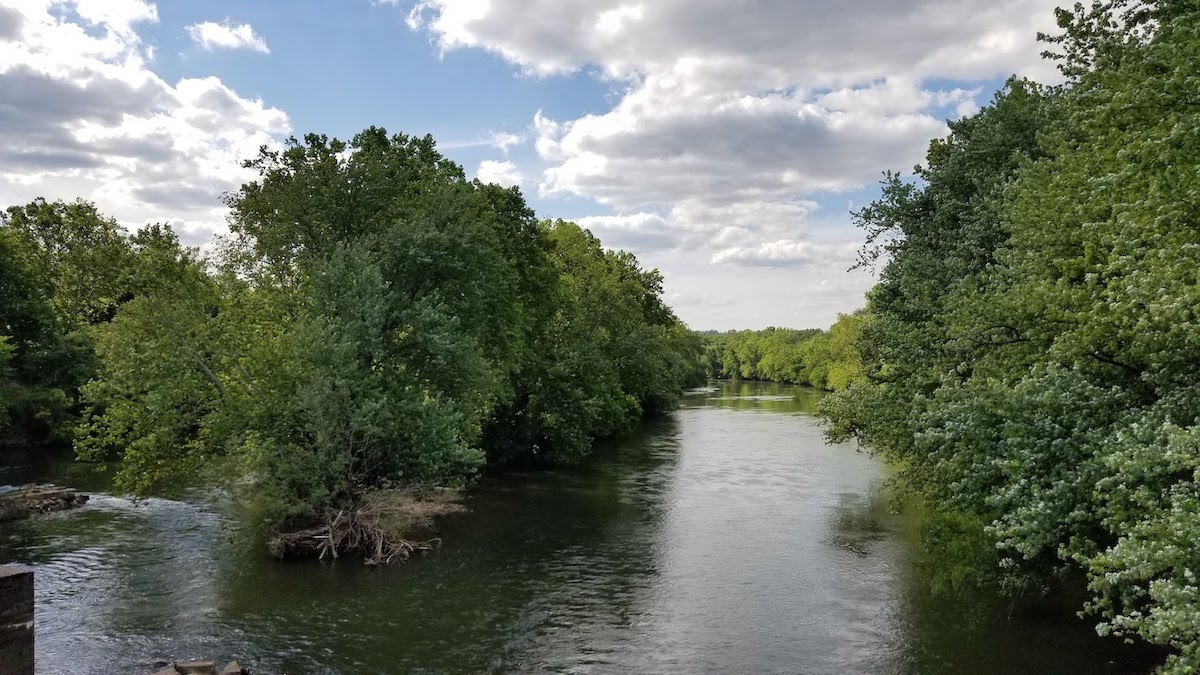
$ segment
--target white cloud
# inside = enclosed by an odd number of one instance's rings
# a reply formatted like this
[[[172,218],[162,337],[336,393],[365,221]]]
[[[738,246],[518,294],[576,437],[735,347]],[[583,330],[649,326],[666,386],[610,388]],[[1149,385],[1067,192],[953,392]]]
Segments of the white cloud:
[[[643,4],[619,6],[602,12],[598,15],[595,27],[598,32],[609,39],[613,39],[621,32],[626,29],[628,24],[643,19],[644,9]]]
[[[719,264],[724,263],[746,264],[753,265],[757,264],[768,265],[778,264],[791,265],[804,264],[811,261],[813,253],[811,245],[805,242],[790,240],[780,240],[764,243],[754,246],[735,246],[717,252],[712,258],[712,262]]]
[[[679,254],[675,252],[648,252],[638,257],[644,265],[664,269],[666,297],[675,311],[695,329],[761,328],[770,325],[784,325],[799,328],[826,327],[834,321],[838,313],[851,311],[863,305],[863,295],[873,281],[867,273],[846,271],[857,247],[854,243],[813,243],[807,262],[776,261],[769,265],[751,261],[757,247],[742,260],[726,260],[716,263],[706,260],[678,264]],[[766,251],[766,255],[787,255],[787,245]]]
[[[18,17],[19,39],[0,42],[0,91],[4,92],[0,113],[0,204],[21,204],[39,196],[54,199],[86,198],[130,226],[150,221],[176,222],[184,239],[198,244],[223,226],[226,211],[219,197],[253,175],[238,164],[291,130],[287,115],[259,100],[242,97],[215,77],[182,79],[171,85],[147,68],[147,48],[136,33],[140,25],[158,20],[153,5],[135,0],[25,0],[13,5],[0,0],[0,17]],[[63,4],[80,19],[74,21],[63,18]]]
[[[606,216],[592,216],[575,219],[579,225],[588,229],[599,238],[606,248],[638,251],[640,252],[675,249],[682,244],[679,230],[667,218],[651,213],[640,212],[628,215]]]
[[[580,219],[610,246],[629,247],[649,265],[661,265],[681,316],[702,328],[776,324],[821,325],[859,304],[871,278],[866,274],[846,274],[860,239],[842,202],[833,214],[837,195],[874,185],[884,169],[907,170],[922,159],[930,138],[947,133],[944,116],[974,113],[980,93],[1012,72],[1052,81],[1058,74],[1040,58],[1037,31],[1056,32],[1053,0],[821,0],[765,2],[745,0],[416,0],[409,14],[409,27],[428,33],[442,51],[466,48],[487,49],[534,78],[569,74],[600,79],[613,90],[609,107],[573,117],[535,113],[531,133],[540,166],[539,194],[546,199],[594,200],[601,215]],[[821,221],[813,222],[818,203],[823,204]],[[711,301],[736,296],[735,303]]]
[[[509,150],[525,141],[524,137],[519,135],[506,132],[492,132],[489,140],[489,144],[507,154]]]
[[[515,164],[509,161],[482,160],[476,172],[476,177],[484,183],[494,183],[505,187],[518,186],[522,183],[523,179]]]
[[[546,167],[537,186],[542,197],[591,198],[619,214],[587,219],[604,236],[658,250],[690,250],[722,264],[795,266],[812,251],[804,226],[812,207],[796,208],[828,194],[872,185],[884,169],[907,169],[921,159],[930,138],[945,134],[945,111],[973,112],[980,87],[940,84],[944,82],[977,82],[1018,72],[1044,76],[1052,70],[1041,61],[1035,33],[1054,30],[1054,0],[865,0],[849,3],[839,0],[764,3],[754,0],[420,0],[411,8],[409,26],[429,32],[443,51],[474,46],[500,55],[527,73],[542,76],[588,70],[610,79],[620,93],[610,109],[570,119],[553,119],[539,110],[533,121],[535,150]],[[747,240],[732,247],[719,240],[733,232]]]
[[[210,51],[221,49],[247,49],[264,53],[270,53],[264,38],[255,33],[251,25],[247,23],[235,24],[227,19],[220,23],[207,21],[186,26],[185,30],[194,43]]]
[[[746,200],[788,200],[817,191],[850,189],[874,181],[883,168],[913,164],[914,151],[945,131],[944,122],[916,109],[901,109],[897,101],[869,97],[874,92],[845,94],[875,103],[875,109],[824,105],[801,93],[749,96],[738,92],[691,95],[660,76],[648,78],[607,113],[547,124],[543,118],[537,147],[543,158],[557,164],[546,171],[541,187],[543,195],[566,194],[589,197],[621,209],[700,198],[714,205]]]
[[[765,3],[755,0],[658,0],[631,4],[626,0],[420,0],[411,8],[409,25],[432,33],[444,50],[473,45],[488,49],[531,72],[543,74],[571,72],[588,65],[599,65],[614,78],[661,72],[684,59],[693,59],[743,80],[750,89],[790,86],[798,77],[825,88],[865,82],[902,68],[918,76],[986,77],[1037,64],[1036,30],[1053,29],[1055,0],[1010,0],[998,3],[979,0],[817,0]]]
[[[809,219],[818,208],[814,202],[742,202],[717,207],[705,205],[701,200],[692,200],[677,205],[664,215],[646,212],[609,216],[590,216],[577,219],[579,224],[593,231],[608,248],[631,250],[643,254],[700,254],[708,256],[706,263],[728,267],[789,267],[818,264],[823,267],[843,271],[853,264],[858,246],[857,242],[811,242]]]

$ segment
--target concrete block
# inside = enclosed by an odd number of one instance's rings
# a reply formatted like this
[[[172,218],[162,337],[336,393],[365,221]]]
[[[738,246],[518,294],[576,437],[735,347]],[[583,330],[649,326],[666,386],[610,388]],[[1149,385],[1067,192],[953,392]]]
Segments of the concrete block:
[[[34,675],[34,578],[32,570],[18,566],[0,566],[0,675]]]

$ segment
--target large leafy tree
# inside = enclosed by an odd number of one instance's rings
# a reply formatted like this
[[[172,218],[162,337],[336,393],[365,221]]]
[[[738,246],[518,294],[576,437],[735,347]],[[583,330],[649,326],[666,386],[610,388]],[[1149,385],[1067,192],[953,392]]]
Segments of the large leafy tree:
[[[78,387],[93,376],[96,366],[89,329],[110,319],[120,305],[136,293],[135,281],[130,275],[133,254],[124,233],[114,220],[102,217],[90,202],[49,202],[39,199],[26,205],[10,207],[0,215],[0,340],[4,343],[0,380],[0,442],[28,444],[67,439],[78,397]]]
[[[67,390],[71,383],[69,363],[73,355],[50,306],[40,288],[34,273],[19,255],[17,243],[8,231],[0,228],[0,443],[21,443],[47,438],[60,426],[69,406]]]
[[[487,464],[573,460],[585,454],[593,437],[626,429],[642,414],[672,406],[693,359],[687,331],[661,302],[661,276],[641,269],[630,254],[605,252],[592,235],[571,224],[540,225],[518,191],[467,180],[460,167],[437,154],[433,141],[369,128],[347,143],[312,134],[246,162],[260,175],[229,197],[231,234],[217,257],[204,261],[161,230],[143,233],[133,242],[139,265],[160,280],[156,287],[121,307],[112,323],[97,330],[103,375],[85,389],[90,410],[80,451],[89,458],[115,453],[123,457],[119,483],[140,493],[160,489],[188,476],[224,475],[245,488],[267,524],[279,528],[320,520],[377,489],[395,486],[462,484]]]
[[[83,201],[67,202],[38,199],[24,206],[11,207],[1,215],[4,229],[8,231],[15,254],[22,260],[60,320],[69,329],[108,321],[122,302],[129,299],[135,290],[129,275],[132,253],[124,232],[114,219],[103,217],[91,203]]]

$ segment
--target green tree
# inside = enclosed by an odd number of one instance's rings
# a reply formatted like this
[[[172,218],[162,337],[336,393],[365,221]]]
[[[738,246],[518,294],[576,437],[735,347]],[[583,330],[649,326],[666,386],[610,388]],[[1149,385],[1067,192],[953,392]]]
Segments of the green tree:
[[[517,190],[466,180],[461,168],[437,154],[432,139],[393,135],[373,126],[346,143],[313,134],[246,162],[259,176],[229,197],[232,236],[212,261],[182,247],[168,230],[150,228],[134,236],[132,277],[158,280],[141,295],[121,305],[111,323],[94,328],[103,369],[85,389],[88,411],[78,449],[87,458],[119,456],[118,484],[144,494],[184,480],[217,478],[241,487],[268,528],[287,528],[320,522],[377,490],[394,486],[457,485],[471,480],[485,464],[573,461],[587,452],[592,438],[628,429],[641,415],[670,408],[694,369],[698,344],[661,301],[662,277],[625,252],[606,252],[591,234],[570,223],[540,224]]]
[[[25,206],[13,206],[0,214],[0,257],[3,263],[0,281],[4,291],[0,298],[0,332],[9,346],[2,389],[0,438],[10,443],[40,443],[67,438],[76,406],[79,386],[93,376],[96,367],[88,327],[108,320],[121,302],[131,297],[134,290],[128,274],[131,250],[116,221],[101,217],[89,202],[48,202],[39,199]]]
[[[128,271],[131,267],[131,250],[125,234],[115,220],[101,216],[93,204],[83,201],[67,202],[38,199],[24,206],[11,206],[0,217],[0,226],[9,232],[15,253],[24,263],[66,330],[108,321],[120,303],[132,297],[133,290]]]

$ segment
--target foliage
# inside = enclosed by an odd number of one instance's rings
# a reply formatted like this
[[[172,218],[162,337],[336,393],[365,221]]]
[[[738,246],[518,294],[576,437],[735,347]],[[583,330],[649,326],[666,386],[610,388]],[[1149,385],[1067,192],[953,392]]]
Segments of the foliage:
[[[904,479],[952,522],[980,522],[996,553],[989,564],[1000,583],[1013,590],[1044,587],[1057,574],[1083,571],[1094,595],[1087,608],[1102,631],[1171,646],[1167,672],[1200,671],[1200,553],[1198,418],[1200,414],[1200,344],[1195,310],[1200,304],[1200,173],[1200,83],[1193,64],[1200,62],[1200,6],[1166,1],[1096,3],[1058,12],[1062,34],[1048,39],[1069,82],[1051,89],[1012,79],[990,107],[952,124],[950,137],[933,143],[915,182],[888,174],[882,197],[857,215],[868,235],[863,264],[883,263],[879,284],[870,292],[866,324],[858,344],[867,377],[823,402],[832,438],[854,437],[901,464]]]
[[[519,435],[537,456],[524,459],[576,459],[587,451],[589,438],[625,432],[644,414],[669,410],[677,404],[681,386],[695,383],[693,365],[698,345],[662,301],[662,279],[657,270],[643,271],[632,254],[604,250],[595,236],[571,222],[542,222],[556,281],[549,306],[554,310],[535,338],[534,356],[526,374],[537,382],[521,400],[523,429]],[[492,448],[506,461],[521,461],[512,456],[513,449]]]
[[[707,377],[725,379],[747,379],[809,385],[828,390],[842,390],[863,377],[862,358],[858,351],[858,339],[868,318],[861,313],[842,314],[829,330],[797,330],[771,327],[761,331],[733,331],[704,336],[704,367]]]
[[[130,274],[133,253],[115,221],[104,218],[87,202],[66,203],[37,200],[25,206],[13,206],[0,215],[0,340],[6,345],[0,358],[0,443],[41,443],[65,437],[77,407],[78,387],[95,373],[96,365],[90,338],[90,326],[109,320],[120,304],[134,295],[136,289]]]
[[[586,454],[594,437],[628,430],[641,415],[671,408],[692,371],[697,344],[661,300],[663,279],[627,253],[605,251],[589,232],[567,222],[538,222],[518,191],[466,180],[463,170],[437,153],[433,141],[369,128],[347,143],[312,134],[247,162],[260,176],[229,197],[231,235],[211,260],[183,247],[168,230],[144,231],[131,240],[134,276],[158,280],[118,308],[112,321],[93,329],[102,372],[83,389],[88,409],[76,448],[85,459],[119,456],[118,485],[141,494],[214,475],[242,488],[264,525],[278,529],[327,522],[331,514],[376,490],[426,485],[461,485],[487,465],[573,461]]]

